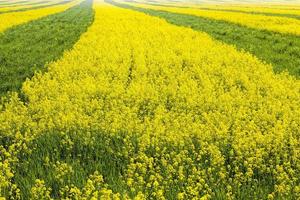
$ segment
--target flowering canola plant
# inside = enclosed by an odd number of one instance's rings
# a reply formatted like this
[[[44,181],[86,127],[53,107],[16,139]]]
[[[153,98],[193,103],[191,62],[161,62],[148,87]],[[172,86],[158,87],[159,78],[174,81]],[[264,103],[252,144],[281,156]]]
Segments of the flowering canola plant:
[[[16,178],[19,166],[24,162],[21,155],[30,155],[34,150],[30,145],[35,143],[39,138],[44,138],[53,133],[58,132],[65,138],[59,142],[65,153],[72,154],[78,151],[78,139],[84,146],[77,163],[58,161],[48,157],[43,158],[43,166],[53,169],[53,178],[61,188],[53,188],[40,174],[32,184],[29,199],[52,199],[54,190],[59,190],[55,196],[60,199],[211,199],[215,198],[240,199],[253,197],[268,198],[300,198],[300,82],[286,73],[274,74],[271,67],[246,52],[239,52],[233,47],[213,40],[207,34],[168,24],[163,20],[140,13],[95,2],[95,20],[86,33],[82,35],[78,43],[59,60],[50,64],[46,73],[37,73],[32,79],[25,82],[22,89],[23,101],[14,93],[0,105],[0,196],[20,198],[22,194]],[[95,158],[100,153],[103,159],[97,162],[113,163],[107,167],[118,171],[119,187],[114,187],[109,180],[110,174],[101,168],[93,170],[81,186],[72,184],[68,180],[77,173],[76,168],[81,161],[88,165],[93,163],[93,158],[84,157],[90,147]],[[246,190],[248,196],[242,196]]]
[[[203,10],[196,8],[175,7],[163,6],[146,4],[128,3],[125,4],[133,5],[137,7],[146,8],[156,10],[160,10],[175,13],[198,16],[211,19],[220,20],[252,28],[257,29],[271,31],[281,33],[283,34],[300,35],[300,20],[286,17],[273,16],[261,15],[257,15],[249,13],[243,13],[218,10]]]

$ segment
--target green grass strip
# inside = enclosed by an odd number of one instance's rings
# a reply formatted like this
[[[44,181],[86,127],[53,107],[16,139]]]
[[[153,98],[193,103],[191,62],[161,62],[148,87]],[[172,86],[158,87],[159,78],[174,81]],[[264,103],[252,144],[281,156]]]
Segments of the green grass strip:
[[[65,1],[61,1],[53,4],[42,5],[36,6],[25,8],[23,8],[15,10],[2,11],[2,13],[0,10],[0,14],[7,13],[17,12],[26,11],[39,9],[44,8],[55,6],[60,5],[66,4],[71,2],[73,0],[63,0]]]
[[[193,29],[207,33],[216,39],[235,46],[240,50],[244,50],[249,52],[264,61],[273,65],[273,68],[276,73],[286,70],[292,75],[296,76],[298,79],[300,76],[300,36],[286,35],[269,31],[255,29],[223,21],[204,18],[196,16],[181,14],[142,8],[106,0],[107,2],[117,6],[143,12],[149,15],[159,17],[164,19],[168,22],[180,26],[189,27]]]
[[[25,79],[32,77],[36,70],[45,70],[45,64],[56,60],[61,57],[64,51],[70,49],[75,43],[83,32],[85,32],[93,20],[94,13],[92,9],[92,0],[88,0],[78,5],[73,7],[63,12],[45,17],[38,20],[11,28],[0,35],[0,95],[4,95],[9,91],[18,91],[21,87]]]

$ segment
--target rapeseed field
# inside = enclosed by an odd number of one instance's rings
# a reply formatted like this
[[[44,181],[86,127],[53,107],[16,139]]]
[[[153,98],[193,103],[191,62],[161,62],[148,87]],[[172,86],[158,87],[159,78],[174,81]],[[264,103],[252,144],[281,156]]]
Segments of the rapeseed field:
[[[199,5],[192,2],[112,1],[92,0],[72,0],[67,2],[35,0],[28,1],[18,0],[12,1],[0,0],[0,95],[0,199],[26,199],[39,200],[62,199],[68,200],[125,199],[197,199],[201,200],[218,199],[300,199],[300,99],[299,36],[300,30],[296,16],[297,3],[255,4],[218,4],[214,1]],[[210,23],[230,31],[220,34]],[[256,37],[253,44],[244,38]],[[239,35],[235,31],[242,33],[252,30],[249,34]],[[289,63],[282,66],[282,59]]]

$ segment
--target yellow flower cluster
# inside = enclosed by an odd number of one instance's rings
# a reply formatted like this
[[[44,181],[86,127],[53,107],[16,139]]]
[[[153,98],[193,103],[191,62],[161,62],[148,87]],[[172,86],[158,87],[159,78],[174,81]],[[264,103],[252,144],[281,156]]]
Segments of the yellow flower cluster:
[[[234,12],[227,11],[209,10],[203,10],[196,8],[175,7],[163,6],[144,4],[128,3],[129,5],[133,5],[138,7],[154,9],[155,10],[159,10],[176,13],[191,15],[207,18],[218,20],[221,20],[233,23],[252,28],[271,31],[286,34],[300,35],[300,21],[296,19],[286,17],[268,16]]]
[[[35,182],[35,184],[31,189],[31,195],[30,199],[35,200],[51,200],[52,198],[50,197],[51,189],[52,188],[47,188],[44,181],[42,180],[37,179]]]
[[[245,52],[239,52],[233,47],[213,40],[206,34],[168,24],[163,20],[140,13],[107,5],[100,5],[95,3],[95,21],[70,52],[65,53],[62,59],[48,65],[48,72],[44,74],[36,74],[32,79],[25,82],[22,89],[24,104],[15,94],[0,105],[0,139],[4,142],[0,152],[1,161],[0,170],[0,196],[7,196],[18,189],[13,186],[12,171],[21,161],[17,155],[30,151],[27,144],[32,142],[40,135],[51,132],[61,132],[66,135],[61,144],[71,151],[76,146],[68,134],[81,134],[82,141],[87,144],[94,144],[98,142],[92,135],[96,133],[121,140],[123,145],[116,149],[107,142],[107,151],[104,155],[120,157],[128,163],[120,175],[126,191],[114,191],[111,185],[105,182],[107,174],[94,172],[82,188],[66,183],[65,187],[60,188],[60,199],[212,199],[217,198],[242,199],[247,197],[241,196],[245,190],[250,197],[270,198],[300,198],[300,82],[287,74],[274,74],[271,67]],[[38,180],[30,192],[33,199],[44,198],[51,199],[51,189],[43,180]],[[77,173],[75,169],[63,162],[56,162],[54,166],[58,179]]]
[[[25,23],[34,20],[53,14],[57,13],[62,12],[81,2],[83,0],[74,0],[69,3],[60,5],[37,9],[35,10],[24,11],[20,12],[4,13],[0,15],[0,22],[1,20],[0,27],[0,33],[13,26]]]
[[[58,161],[54,164],[53,168],[54,166],[55,172],[55,177],[57,180],[57,181],[62,183],[64,182],[64,178],[67,176],[72,176],[74,172],[71,166],[70,166],[66,163],[61,163]]]
[[[63,199],[71,199],[90,200],[107,199],[116,200],[120,200],[121,196],[119,193],[113,193],[113,191],[107,188],[107,186],[104,182],[102,175],[100,175],[97,171],[92,175],[90,175],[90,176],[86,182],[85,186],[81,189],[80,189],[73,185],[64,187],[60,191],[60,198]],[[125,195],[122,199],[129,199],[129,197]]]

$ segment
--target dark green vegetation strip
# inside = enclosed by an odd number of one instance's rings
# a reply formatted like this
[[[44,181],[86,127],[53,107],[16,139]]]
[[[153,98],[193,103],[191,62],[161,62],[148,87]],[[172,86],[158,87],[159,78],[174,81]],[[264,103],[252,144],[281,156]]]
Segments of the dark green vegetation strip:
[[[20,89],[22,84],[26,78],[31,78],[36,70],[44,70],[45,64],[60,58],[64,51],[70,49],[75,43],[83,32],[85,32],[93,20],[92,0],[87,0],[79,5],[71,8],[61,13],[51,15],[29,23],[17,26],[6,31],[0,35],[0,95],[4,95],[8,91],[16,91]]]
[[[117,6],[131,9],[162,18],[170,23],[181,26],[189,27],[195,30],[206,32],[216,39],[229,44],[235,45],[238,49],[247,51],[266,62],[272,64],[275,72],[281,72],[285,70],[289,71],[290,74],[300,78],[300,36],[287,35],[263,30],[254,29],[223,21],[204,18],[196,16],[168,12],[142,8],[118,3],[108,0],[106,1]]]
[[[72,1],[73,0],[64,0],[66,1],[61,1],[57,3],[44,5],[35,6],[31,7],[25,8],[14,10],[3,11],[2,13],[0,10],[0,14],[6,13],[17,12],[26,11],[38,9],[50,7],[60,5],[66,4]]]

